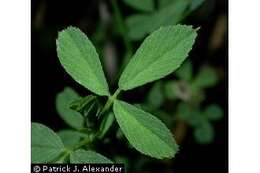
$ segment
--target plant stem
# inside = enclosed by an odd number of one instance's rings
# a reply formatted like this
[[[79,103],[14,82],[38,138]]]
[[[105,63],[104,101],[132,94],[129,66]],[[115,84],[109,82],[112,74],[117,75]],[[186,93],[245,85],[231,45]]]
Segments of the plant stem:
[[[115,93],[110,97],[108,99],[105,105],[101,111],[100,114],[101,115],[107,111],[111,106],[116,98],[120,92],[122,90],[118,89],[117,89]]]

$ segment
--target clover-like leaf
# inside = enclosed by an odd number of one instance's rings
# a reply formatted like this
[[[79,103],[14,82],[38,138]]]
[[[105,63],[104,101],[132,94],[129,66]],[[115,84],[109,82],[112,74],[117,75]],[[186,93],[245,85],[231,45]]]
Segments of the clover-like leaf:
[[[178,146],[173,137],[169,129],[158,119],[152,115],[125,102],[116,100],[114,102],[113,108],[115,115],[117,121],[122,131],[132,146],[136,149],[142,153],[159,159],[166,158],[170,158],[174,157],[178,150]]]
[[[59,59],[62,65],[67,72],[76,81],[91,91],[97,94],[102,96],[104,95],[108,96],[109,92],[108,85],[97,53],[95,48],[90,41],[86,35],[77,28],[73,27],[67,27],[69,28],[63,30],[63,31],[59,32],[58,38],[56,42],[57,46],[57,51]]]
[[[72,88],[66,87],[63,91],[58,94],[56,98],[56,109],[60,116],[67,124],[73,128],[78,129],[83,128],[84,126],[84,117],[78,112],[70,108],[72,102],[81,98]]]
[[[80,150],[77,150],[70,155],[70,163],[75,163],[79,164],[84,163],[84,164],[89,163],[87,164],[94,163],[92,164],[103,163],[109,163],[107,164],[113,163],[113,162],[104,156],[103,156],[100,154],[93,151],[87,151],[82,149],[78,149]]]
[[[46,126],[38,123],[32,123],[31,128],[31,162],[34,163],[49,163],[55,161],[65,150],[65,148],[60,138],[56,133]]]
[[[196,29],[194,29],[190,26],[182,25],[163,27],[153,33],[147,37],[128,64],[124,70],[119,80],[119,88],[123,90],[129,90],[134,88],[159,79],[171,73],[177,69],[187,57],[195,41],[196,35],[197,37]]]

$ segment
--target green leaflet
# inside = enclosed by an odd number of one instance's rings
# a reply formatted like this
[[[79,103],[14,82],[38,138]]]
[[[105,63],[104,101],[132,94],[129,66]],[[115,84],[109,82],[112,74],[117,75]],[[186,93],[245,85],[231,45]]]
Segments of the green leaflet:
[[[156,31],[146,38],[142,44],[128,64],[122,74],[119,80],[119,88],[122,90],[129,90],[161,78],[171,73],[178,68],[188,55],[189,51],[192,49],[192,45],[194,44],[196,36],[197,36],[196,29],[194,29],[190,26],[182,25],[163,27]]]
[[[59,59],[62,65],[66,71],[70,74],[73,79],[91,91],[97,94],[102,96],[104,95],[109,96],[109,92],[108,85],[106,81],[104,73],[97,53],[95,48],[90,41],[86,35],[77,28],[73,27],[67,27],[69,28],[62,30],[64,31],[59,32],[58,38],[56,42],[57,46],[57,51]]]
[[[137,10],[146,11],[153,11],[154,9],[154,0],[123,0],[126,4],[133,8]]]
[[[81,149],[78,150],[74,152],[70,155],[70,163],[79,163],[77,164],[84,163],[114,163],[107,158],[98,153],[92,151],[88,151]]]
[[[31,162],[34,163],[48,163],[56,160],[65,150],[64,146],[61,140],[57,134],[47,127],[41,124],[37,123],[32,123],[31,128]]]
[[[65,147],[69,149],[71,149],[83,138],[87,137],[87,135],[79,132],[78,131],[70,130],[62,130],[57,133],[60,137],[63,142]]]
[[[216,104],[211,104],[213,105],[209,105],[206,109],[204,113],[207,118],[211,121],[215,121],[220,120],[223,116],[223,112],[221,108],[221,107]]]
[[[133,15],[127,18],[126,20],[126,24],[129,30],[128,35],[130,39],[135,40],[139,40],[146,36],[145,35],[150,33],[158,29],[163,26],[173,25],[178,23],[183,17],[185,10],[188,6],[188,2],[183,0],[179,1],[175,1],[177,2],[163,8],[151,14],[147,13],[148,14],[139,14]]]
[[[217,80],[218,80],[217,75],[214,69],[210,67],[204,67],[206,68],[202,68],[199,72],[199,73],[194,80],[191,85],[192,89],[194,90],[198,90],[214,86],[215,84],[216,86]]]
[[[176,70],[175,74],[181,79],[186,81],[189,82],[192,80],[192,70],[193,70],[192,66],[191,61],[186,60],[181,67],[177,70]]]
[[[58,94],[56,98],[56,107],[57,111],[62,119],[70,126],[76,129],[79,129],[84,127],[84,118],[79,112],[75,111],[70,108],[70,104],[74,101],[79,99],[80,97],[72,88],[66,87],[63,91]]]
[[[130,143],[135,148],[142,153],[159,159],[166,158],[170,158],[174,157],[178,150],[178,146],[175,141],[171,133],[167,127],[158,119],[152,115],[125,102],[116,100],[114,102],[113,108],[115,115],[117,121],[121,129],[126,137]]]

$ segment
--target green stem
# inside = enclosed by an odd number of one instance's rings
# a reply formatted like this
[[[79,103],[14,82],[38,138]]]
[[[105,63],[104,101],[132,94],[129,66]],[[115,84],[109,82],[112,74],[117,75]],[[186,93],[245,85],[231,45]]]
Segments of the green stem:
[[[114,101],[117,97],[120,92],[120,89],[117,89],[115,93],[110,97],[108,99],[105,105],[101,111],[100,115],[102,115],[104,113],[110,108]]]

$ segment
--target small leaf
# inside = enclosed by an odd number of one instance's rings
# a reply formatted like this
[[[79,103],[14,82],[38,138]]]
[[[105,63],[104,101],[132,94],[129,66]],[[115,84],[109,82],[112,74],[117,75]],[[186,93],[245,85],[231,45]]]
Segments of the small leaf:
[[[101,123],[98,135],[99,138],[102,139],[108,131],[112,125],[114,121],[114,115],[111,111],[110,113],[105,116],[107,117],[104,117]]]
[[[145,11],[149,12],[154,10],[154,1],[152,0],[123,0],[126,4],[133,8],[137,10]]]
[[[104,95],[109,96],[109,92],[108,85],[106,81],[104,73],[97,53],[95,48],[90,41],[86,35],[77,28],[73,27],[68,27],[68,28],[60,32],[58,38],[56,42],[58,55],[60,61],[65,70],[70,74],[73,79],[91,91],[97,94],[102,96]]]
[[[44,125],[37,123],[32,123],[31,128],[31,157],[32,155],[31,162],[34,163],[49,163],[55,161],[65,150],[64,146],[61,140],[57,134],[50,129]]]
[[[200,126],[195,129],[194,132],[194,136],[197,142],[201,144],[208,144],[212,142],[214,138],[214,130],[211,124],[207,122],[205,123],[204,123]]]
[[[193,89],[194,90],[198,90],[206,88],[213,87],[215,84],[216,86],[217,80],[218,80],[217,75],[214,69],[209,67],[204,67],[206,68],[202,68],[199,72],[199,73],[195,78],[191,85],[191,86]]]
[[[158,83],[155,83],[148,93],[147,102],[149,106],[153,107],[153,109],[159,108],[163,103],[164,102],[164,98],[162,92],[162,86],[160,82],[156,82]]]
[[[57,133],[60,137],[64,144],[66,148],[71,149],[83,138],[87,137],[87,135],[79,132],[78,131],[70,130],[62,130]]]
[[[175,141],[169,129],[158,119],[152,115],[127,103],[123,102],[124,101],[115,100],[113,109],[115,114],[116,119],[122,131],[132,146],[142,153],[159,159],[166,158],[170,158],[174,157],[178,150],[178,146]]]
[[[107,163],[105,164],[109,163],[107,164],[114,163],[107,158],[98,153],[92,151],[88,151],[81,149],[80,149],[74,152],[70,155],[70,163],[81,164],[85,163],[84,164],[88,163],[89,164],[94,163],[92,164],[101,163]]]
[[[195,41],[197,34],[195,29],[190,26],[180,25],[173,26],[163,27],[153,33],[147,37],[128,64],[121,76],[119,82],[119,88],[123,90],[129,90],[134,88],[159,79],[166,76],[176,70],[182,63],[188,55]]]
[[[207,118],[212,121],[215,121],[220,120],[223,116],[223,112],[221,108],[221,107],[216,104],[211,104],[213,105],[209,105],[206,109],[204,113]]]
[[[186,60],[181,67],[177,70],[176,71],[175,73],[179,78],[188,82],[190,82],[192,78],[192,72],[193,68],[192,70],[192,65],[190,61]]]
[[[68,87],[65,87],[63,91],[58,94],[56,98],[56,107],[57,111],[62,119],[70,126],[73,128],[78,129],[83,128],[84,126],[84,117],[78,112],[71,109],[70,108],[70,104],[74,101],[79,99],[80,97],[74,90]]]

